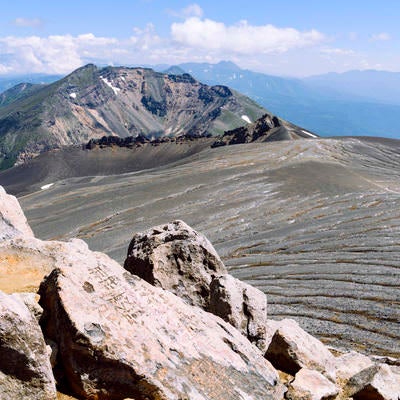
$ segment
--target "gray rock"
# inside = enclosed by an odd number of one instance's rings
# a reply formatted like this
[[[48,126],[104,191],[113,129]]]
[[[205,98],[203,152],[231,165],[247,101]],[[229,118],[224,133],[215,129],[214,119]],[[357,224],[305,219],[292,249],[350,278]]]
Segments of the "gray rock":
[[[279,384],[277,372],[255,347],[234,328],[219,318],[196,307],[190,306],[171,293],[152,286],[138,277],[131,274],[105,255],[87,250],[75,255],[74,263],[61,264],[45,279],[40,288],[41,304],[44,310],[42,326],[46,336],[57,343],[66,378],[77,396],[98,398],[173,399],[222,400],[281,399],[283,394],[283,386]]]
[[[45,342],[37,320],[21,300],[16,296],[7,295],[0,291],[0,399],[5,400],[25,399],[32,400],[45,400],[56,399],[56,392],[55,383]]]
[[[306,368],[317,371],[323,374],[334,382],[336,377],[335,370],[335,361],[334,357],[323,343],[303,330],[294,320],[284,320],[279,322],[279,327],[275,332],[269,345],[265,357],[277,368],[294,376],[301,368]]]
[[[130,243],[127,257],[124,264],[125,269],[147,281],[154,286],[158,286],[175,294],[191,305],[195,305],[208,310],[209,300],[210,284],[213,277],[226,274],[226,269],[212,245],[204,235],[198,233],[182,221],[178,220],[168,224],[157,226],[145,232],[135,234]]]
[[[30,311],[35,318],[39,322],[43,312],[43,310],[38,303],[38,295],[34,293],[28,292],[24,292],[20,293],[13,293],[12,296],[21,300],[26,306]]]
[[[353,397],[354,400],[398,400],[400,396],[400,380],[398,375],[393,374],[389,366],[383,364],[379,365],[375,365],[365,369],[351,378],[344,389],[347,395]]]
[[[229,275],[223,275],[212,280],[210,287],[210,302],[209,311],[225,320],[237,329],[252,342],[258,346],[261,350],[265,351],[266,326],[267,320],[267,298],[265,294],[256,288],[241,281]]]
[[[4,240],[23,235],[33,237],[33,233],[27,222],[26,218],[21,208],[17,199],[13,196],[7,194],[2,186],[0,186],[0,240]]]
[[[345,381],[349,379],[363,370],[374,365],[370,358],[366,356],[356,352],[352,351],[353,352],[346,353],[340,356],[335,358],[336,368],[336,374],[338,379]]]
[[[285,398],[289,400],[325,400],[332,399],[339,393],[339,389],[329,380],[317,371],[302,368],[296,375],[294,381],[289,386],[288,392],[286,393]]]

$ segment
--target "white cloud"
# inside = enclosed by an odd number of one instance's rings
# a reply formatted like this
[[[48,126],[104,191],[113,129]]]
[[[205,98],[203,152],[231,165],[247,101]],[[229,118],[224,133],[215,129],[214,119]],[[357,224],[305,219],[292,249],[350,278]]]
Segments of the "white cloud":
[[[185,19],[191,17],[197,17],[201,18],[203,15],[203,10],[198,4],[194,3],[193,3],[184,8],[177,11],[168,9],[167,12],[171,16]]]
[[[203,15],[203,11],[201,7],[198,4],[194,3],[195,4],[191,4],[182,10],[182,14],[186,17],[202,17]]]
[[[144,51],[149,51],[164,41],[158,36],[152,23],[148,23],[143,30],[137,27],[133,28],[135,35],[130,38],[130,42],[136,47],[136,49]]]
[[[323,48],[322,50],[321,48],[321,53],[332,55],[354,55],[355,53],[354,51],[349,49],[335,48]]]
[[[231,26],[227,26],[223,23],[207,19],[201,19],[197,17],[191,17],[180,23],[172,23],[171,30],[172,39],[181,45],[192,48],[235,53],[242,54],[285,52],[291,49],[315,45],[325,39],[324,35],[316,30],[311,30],[303,32],[297,30],[293,28],[279,28],[272,25],[255,26],[251,25],[246,21],[242,21],[237,24]]]
[[[15,73],[24,72],[28,72],[67,73],[80,66],[84,63],[83,58],[85,54],[88,57],[104,53],[104,48],[117,44],[116,40],[112,38],[96,37],[92,34],[77,35],[79,36],[65,35],[57,35],[45,37],[34,36],[22,37],[18,37],[12,36],[0,38],[0,54],[7,54],[8,64],[3,66],[0,71],[11,71]]]
[[[13,71],[14,70],[10,67],[2,64],[0,64],[0,74],[5,74]]]
[[[43,25],[43,21],[39,18],[28,18],[18,17],[20,18],[16,18],[13,22],[14,25],[20,27],[28,27],[37,28],[42,26]]]
[[[371,40],[376,41],[387,41],[391,39],[391,35],[385,32],[380,32],[382,33],[379,33],[371,35]]]

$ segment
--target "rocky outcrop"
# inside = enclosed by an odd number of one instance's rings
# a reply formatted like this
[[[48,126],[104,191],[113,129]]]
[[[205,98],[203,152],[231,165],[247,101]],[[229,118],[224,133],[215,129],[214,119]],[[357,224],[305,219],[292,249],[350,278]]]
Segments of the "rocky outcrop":
[[[289,140],[317,138],[318,136],[288,122],[270,114],[266,113],[254,122],[246,126],[243,126],[227,131],[212,144],[211,147],[219,147],[227,145],[231,145],[255,142],[267,142],[285,140]]]
[[[153,146],[157,146],[163,143],[172,143],[181,144],[187,142],[195,141],[199,139],[210,138],[211,134],[204,133],[202,134],[191,134],[193,135],[185,134],[180,136],[174,137],[162,137],[149,140],[146,136],[141,135],[135,136],[137,137],[131,136],[122,138],[117,136],[104,136],[99,139],[92,139],[87,143],[83,147],[83,149],[92,150],[96,148],[118,147],[132,149],[136,147],[140,147],[145,144],[148,144]]]
[[[33,237],[33,233],[27,222],[26,218],[22,211],[17,199],[13,196],[7,194],[4,189],[0,185],[0,241],[3,240],[18,236],[23,236]]]
[[[130,246],[125,264],[133,274],[137,274],[155,286],[163,287],[181,297],[191,304],[195,304],[225,320],[237,329],[260,349],[268,360],[278,369],[295,376],[294,381],[288,384],[289,391],[286,395],[288,399],[330,399],[336,396],[349,379],[373,363],[368,357],[352,352],[335,358],[326,346],[306,332],[294,320],[273,321],[267,319],[267,302],[265,294],[253,287],[236,279],[221,269],[222,275],[213,277],[210,284],[208,278],[204,284],[209,290],[197,291],[193,286],[204,267],[204,262],[197,263],[193,268],[193,260],[187,254],[203,254],[202,245],[196,240],[191,240],[190,252],[182,243],[190,237],[195,238],[203,237],[179,220],[174,223],[156,227],[146,232],[135,234]],[[184,256],[165,257],[166,254],[182,254],[182,247],[185,247]],[[157,268],[153,267],[159,260],[163,260]],[[185,287],[185,291],[176,289]],[[143,264],[144,259],[148,260]]]
[[[149,244],[148,251],[142,245],[141,252],[155,264],[157,251],[164,263],[157,278],[162,283],[167,275],[171,283],[179,276],[185,289],[186,302],[161,287],[155,287],[127,271],[104,254],[90,251],[84,241],[58,242],[44,242],[15,229],[18,235],[0,242],[0,267],[6,276],[17,265],[23,278],[23,265],[29,269],[35,264],[45,277],[40,286],[40,308],[34,293],[0,294],[0,397],[6,399],[55,399],[55,381],[51,369],[57,378],[57,385],[83,399],[115,399],[134,398],[138,400],[264,399],[361,399],[396,400],[400,389],[400,374],[395,360],[387,359],[391,366],[357,353],[340,354],[337,358],[319,341],[301,329],[298,324],[290,320],[274,321],[266,319],[266,298],[260,291],[229,276],[208,240],[181,221],[150,229],[130,250],[130,254],[143,243]],[[188,303],[201,300],[195,287],[186,284],[199,278],[208,282],[209,294],[201,306],[220,314],[225,320]],[[6,208],[15,203],[13,198],[5,196]],[[213,277],[212,270],[217,268],[222,274]],[[22,256],[18,264],[13,263],[12,253],[15,258]],[[180,254],[179,263],[173,255]],[[188,266],[196,270],[191,274]],[[210,269],[211,259],[215,266]],[[5,282],[0,275],[0,284]]]
[[[285,397],[288,400],[327,400],[335,398],[339,391],[335,385],[325,377],[317,371],[303,368],[296,374],[294,381],[289,385],[289,389]]]
[[[100,259],[88,250],[74,264],[60,265],[44,280],[40,288],[40,303],[44,310],[42,326],[46,336],[58,344],[59,358],[69,384],[79,396],[96,398],[175,399],[181,398],[196,399],[280,399],[283,392],[276,372],[257,349],[234,328],[217,317],[184,303],[181,299],[132,275],[110,259]]]
[[[345,394],[349,397],[351,397],[355,400],[398,400],[400,393],[400,381],[399,377],[393,374],[389,366],[383,364],[381,365],[374,365],[361,371],[350,379],[344,389]]]
[[[25,305],[17,296],[7,295],[0,291],[0,398],[4,400],[26,399],[33,400],[56,400],[56,389],[48,352],[43,336],[36,319]]]
[[[182,221],[175,221],[169,224],[155,227],[143,233],[136,233],[131,240],[124,266],[128,271],[144,279],[151,284],[169,291],[180,297],[189,304],[198,306],[220,317],[237,329],[260,349],[265,350],[267,314],[267,299],[264,293],[252,286],[238,280],[228,274],[226,269],[212,245],[205,236],[195,231]]]
[[[273,336],[266,352],[265,357],[278,369],[294,375],[302,368],[306,368],[320,372],[334,382],[336,378],[335,363],[335,358],[323,343],[303,330],[294,320],[284,320],[279,323],[279,326]]]
[[[208,309],[209,305],[210,285],[213,278],[227,273],[226,269],[212,245],[204,235],[198,233],[182,221],[177,220],[169,224],[157,226],[145,232],[135,234],[130,243],[127,257],[124,264],[125,269],[145,280],[152,285],[160,287],[173,293],[180,297],[189,304]]]
[[[357,374],[363,370],[368,368],[374,365],[373,361],[368,357],[359,353],[352,351],[353,352],[346,353],[335,358],[336,370],[336,374],[337,378],[343,381],[346,381]]]
[[[237,329],[260,349],[265,351],[265,347],[267,319],[267,298],[264,293],[252,286],[241,281],[227,274],[213,279],[210,286],[210,300],[209,311],[225,320]]]

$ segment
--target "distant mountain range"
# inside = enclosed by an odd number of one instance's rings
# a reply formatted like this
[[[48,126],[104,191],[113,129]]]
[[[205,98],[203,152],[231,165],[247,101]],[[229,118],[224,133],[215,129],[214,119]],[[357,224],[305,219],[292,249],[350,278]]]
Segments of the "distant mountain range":
[[[37,84],[44,84],[51,83],[62,78],[64,76],[59,75],[35,74],[27,74],[23,75],[7,76],[0,77],[0,93],[22,83]]]
[[[240,68],[232,62],[221,62],[217,64],[201,63],[188,63],[170,67],[166,72],[186,72],[205,83],[227,85],[250,97],[269,110],[285,119],[323,136],[362,135],[392,137],[400,137],[400,121],[397,116],[400,112],[400,73],[395,73],[376,71],[353,71],[342,74],[329,74],[302,79],[283,78],[254,72]]]
[[[400,74],[380,71],[352,71],[341,74],[333,73],[301,79],[283,78],[245,70],[230,62],[221,62],[217,64],[201,63],[189,63],[168,67],[164,65],[155,67],[158,73],[149,68],[97,67],[90,65],[81,68],[64,78],[53,75],[30,75],[8,78],[0,78],[0,94],[0,169],[7,168],[45,150],[65,145],[77,144],[106,135],[131,136],[142,134],[148,137],[190,135],[219,135],[255,121],[269,110],[269,116],[276,115],[320,136],[340,136],[351,135],[393,137],[400,138]]]
[[[328,89],[330,90],[339,91],[344,94],[361,97],[368,99],[372,102],[379,102],[396,105],[400,105],[400,73],[394,72],[371,70],[365,70],[363,71],[356,70],[343,73],[331,73],[305,78],[303,81],[315,88],[319,88],[324,90]]]
[[[115,67],[98,68],[90,64],[51,84],[20,84],[2,93],[0,97],[0,170],[24,161],[44,151],[64,145],[72,145],[85,143],[91,139],[111,135],[123,137],[142,135],[152,138],[164,136],[174,137],[186,134],[192,136],[220,135],[227,131],[254,121],[266,113],[266,110],[247,97],[224,86],[219,85],[209,86],[201,83],[188,74],[178,75],[163,74],[150,69]]]

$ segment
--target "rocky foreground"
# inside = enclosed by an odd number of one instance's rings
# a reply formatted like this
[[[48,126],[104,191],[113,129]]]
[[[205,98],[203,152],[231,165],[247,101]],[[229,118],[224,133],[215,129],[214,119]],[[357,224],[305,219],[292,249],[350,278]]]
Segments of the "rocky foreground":
[[[90,251],[82,240],[68,242],[42,241],[34,237],[15,198],[0,190],[0,271],[0,399],[56,399],[58,390],[81,399],[197,399],[378,399],[397,400],[400,392],[400,371],[395,359],[381,359],[352,352],[342,354],[327,347],[306,332],[293,320],[274,321],[267,318],[267,298],[261,291],[231,276],[208,240],[181,221],[164,224],[134,235],[123,267],[104,254]]]
[[[331,346],[400,358],[400,300],[399,296],[400,278],[400,169],[400,140],[343,138],[283,141],[196,149],[169,143],[141,148],[131,156],[149,162],[170,155],[174,157],[185,154],[185,158],[147,170],[110,176],[85,170],[88,165],[115,165],[121,154],[116,157],[106,148],[104,158],[80,162],[78,158],[69,158],[69,162],[43,164],[41,168],[24,169],[23,175],[30,178],[22,183],[29,186],[29,179],[37,179],[27,194],[19,199],[30,225],[38,237],[47,240],[68,240],[75,237],[85,240],[91,249],[104,252],[122,264],[133,232],[143,231],[167,221],[182,219],[210,239],[231,275],[256,287],[267,295],[269,317],[276,319],[294,318],[310,333]],[[56,180],[57,168],[67,170],[73,161],[89,176]],[[20,175],[9,175],[9,182],[21,187]],[[94,149],[87,154],[101,153]]]

